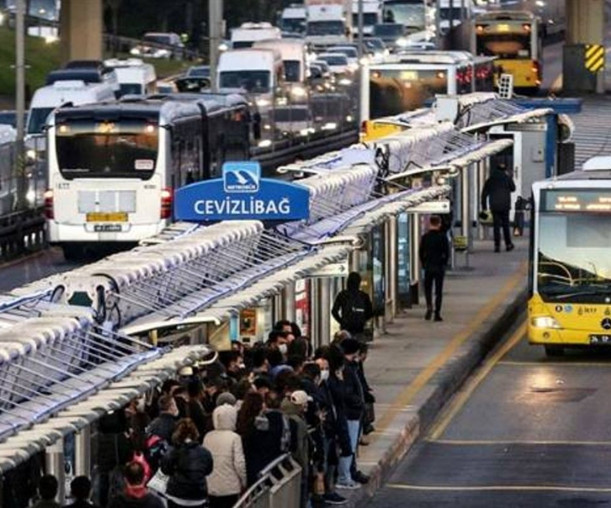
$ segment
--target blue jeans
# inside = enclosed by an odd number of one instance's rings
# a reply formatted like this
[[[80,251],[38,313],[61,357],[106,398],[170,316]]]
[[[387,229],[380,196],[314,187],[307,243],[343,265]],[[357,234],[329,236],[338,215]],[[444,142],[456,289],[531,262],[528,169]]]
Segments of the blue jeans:
[[[351,469],[351,465],[354,459],[356,453],[358,442],[360,427],[360,420],[347,420],[349,436],[352,453],[352,455],[348,457],[339,457],[338,474],[338,483],[352,483]]]

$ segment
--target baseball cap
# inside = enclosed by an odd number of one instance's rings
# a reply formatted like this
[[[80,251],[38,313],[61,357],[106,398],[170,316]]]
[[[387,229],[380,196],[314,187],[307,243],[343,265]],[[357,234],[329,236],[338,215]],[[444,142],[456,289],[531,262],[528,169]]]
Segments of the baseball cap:
[[[290,400],[293,404],[302,406],[307,404],[307,402],[313,401],[313,398],[308,395],[304,390],[298,390],[293,392],[290,396]]]

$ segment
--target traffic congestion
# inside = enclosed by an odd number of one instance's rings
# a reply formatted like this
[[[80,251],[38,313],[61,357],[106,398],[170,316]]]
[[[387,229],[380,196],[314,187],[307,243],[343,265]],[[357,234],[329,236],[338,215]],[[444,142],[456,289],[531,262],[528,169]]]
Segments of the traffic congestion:
[[[605,502],[611,487],[600,473],[610,441],[604,415],[611,324],[608,262],[611,156],[608,152],[606,46],[608,4],[599,2],[586,13],[569,0],[316,0],[240,3],[233,0],[150,5],[88,0],[95,8],[71,0],[5,0],[0,13],[0,36],[14,41],[12,88],[0,95],[0,229],[0,508],[102,508],[399,506],[581,506]]]

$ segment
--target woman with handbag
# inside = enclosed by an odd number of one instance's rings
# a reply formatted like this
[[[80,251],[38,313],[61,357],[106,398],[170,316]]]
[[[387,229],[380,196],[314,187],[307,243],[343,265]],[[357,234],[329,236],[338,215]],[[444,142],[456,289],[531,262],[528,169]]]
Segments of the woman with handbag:
[[[209,451],[198,443],[199,435],[197,429],[192,420],[186,418],[180,420],[173,435],[172,440],[174,445],[161,461],[161,470],[168,478],[165,496],[168,500],[168,508],[190,507],[195,508],[205,508],[208,504],[207,482],[206,477],[213,471],[213,459]]]

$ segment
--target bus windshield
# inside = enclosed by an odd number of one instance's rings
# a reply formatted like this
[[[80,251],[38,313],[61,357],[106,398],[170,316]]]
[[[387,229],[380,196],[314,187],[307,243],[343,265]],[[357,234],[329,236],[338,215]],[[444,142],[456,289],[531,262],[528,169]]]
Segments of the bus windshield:
[[[445,94],[448,90],[448,79],[446,70],[434,69],[425,70],[377,69],[372,69],[370,79],[370,119],[400,114],[423,106],[426,100],[433,97],[437,94]]]
[[[609,254],[611,247],[611,214],[583,213],[558,214],[541,212],[539,222],[539,245],[537,261],[537,285],[538,291],[544,300],[586,303],[603,303],[606,297],[611,296],[611,258]]]
[[[270,91],[270,72],[263,70],[240,70],[236,71],[224,71],[220,73],[220,88],[244,88],[247,92],[262,93]]]
[[[531,38],[530,34],[512,33],[505,33],[503,34],[495,33],[493,34],[483,34],[477,36],[477,54],[481,56],[496,56],[502,59],[532,59]]]
[[[397,23],[405,26],[411,29],[411,31],[418,30],[424,30],[425,26],[425,10],[424,3],[420,0],[389,0],[384,3],[383,18],[383,23]]]
[[[80,178],[133,178],[148,179],[154,174],[158,150],[158,126],[145,119],[133,118],[123,118],[112,121],[96,121],[89,119],[65,119],[56,124],[56,147],[59,170],[63,177],[69,180]]]
[[[306,34],[310,36],[343,35],[344,35],[345,31],[345,27],[343,21],[315,21],[307,23]]]

